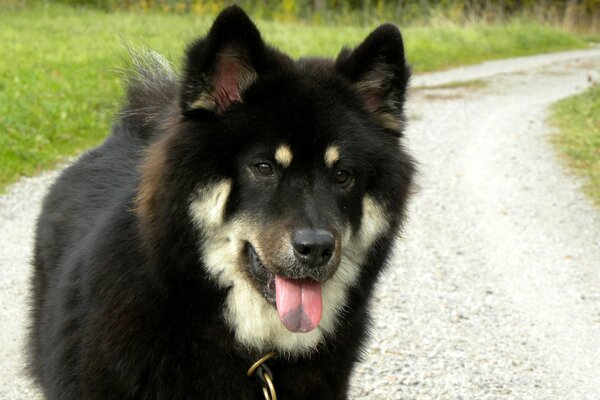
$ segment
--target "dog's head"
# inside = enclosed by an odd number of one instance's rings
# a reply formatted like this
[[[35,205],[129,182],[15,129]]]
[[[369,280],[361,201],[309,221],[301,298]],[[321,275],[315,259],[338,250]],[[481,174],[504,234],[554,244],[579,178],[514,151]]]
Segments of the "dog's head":
[[[185,199],[184,207],[195,231],[203,267],[227,293],[225,316],[240,342],[260,349],[271,348],[292,352],[310,349],[327,333],[333,332],[351,290],[360,288],[362,279],[374,282],[401,221],[413,174],[412,162],[399,143],[403,126],[403,104],[409,74],[400,33],[392,24],[379,27],[354,50],[343,49],[336,60],[306,59],[295,61],[264,43],[258,30],[242,10],[233,6],[220,13],[206,37],[193,43],[187,51],[178,104],[162,138],[150,147],[144,166],[138,199],[138,213],[157,229],[171,229],[175,212],[164,205]]]

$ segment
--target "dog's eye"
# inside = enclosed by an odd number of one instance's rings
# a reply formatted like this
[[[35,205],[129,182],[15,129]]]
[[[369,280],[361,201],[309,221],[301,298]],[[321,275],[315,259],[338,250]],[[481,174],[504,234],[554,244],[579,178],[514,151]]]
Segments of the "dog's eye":
[[[341,184],[345,184],[350,180],[351,176],[351,175],[348,171],[339,169],[335,172],[334,179],[336,183]]]
[[[260,175],[265,176],[272,176],[273,174],[273,168],[270,164],[265,162],[261,162],[254,165],[254,168],[256,172]]]

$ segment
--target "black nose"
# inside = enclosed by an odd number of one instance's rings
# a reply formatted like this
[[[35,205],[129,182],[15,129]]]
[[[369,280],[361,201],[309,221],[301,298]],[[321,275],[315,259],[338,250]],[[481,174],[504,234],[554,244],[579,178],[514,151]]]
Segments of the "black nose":
[[[303,264],[313,267],[320,267],[326,264],[332,257],[335,246],[335,239],[332,233],[326,230],[318,229],[298,229],[293,234],[292,242],[296,256]]]

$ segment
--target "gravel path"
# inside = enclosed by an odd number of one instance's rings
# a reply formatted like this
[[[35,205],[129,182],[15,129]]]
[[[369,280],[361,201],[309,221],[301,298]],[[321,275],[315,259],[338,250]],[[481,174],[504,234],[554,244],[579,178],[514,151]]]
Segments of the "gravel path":
[[[600,79],[600,49],[490,62],[481,65],[416,77],[413,86],[430,86],[471,79],[486,79],[484,88],[420,89],[411,94],[409,113],[412,121],[407,136],[421,166],[420,189],[411,205],[411,218],[397,251],[396,261],[379,288],[374,304],[375,328],[365,361],[357,370],[353,387],[354,399],[600,399],[600,215],[580,193],[580,184],[559,166],[546,139],[551,132],[544,124],[547,106],[559,99],[581,91],[590,85],[589,79]],[[40,399],[22,372],[22,349],[27,306],[26,300],[33,227],[44,191],[57,173],[50,173],[20,181],[0,201],[0,400]]]

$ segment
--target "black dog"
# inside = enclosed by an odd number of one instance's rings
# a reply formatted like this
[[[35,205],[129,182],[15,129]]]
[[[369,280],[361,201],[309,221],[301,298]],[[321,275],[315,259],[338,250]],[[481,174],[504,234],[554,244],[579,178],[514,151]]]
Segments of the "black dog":
[[[295,61],[265,44],[255,26],[241,9],[232,6],[220,14],[206,37],[189,46],[180,83],[162,57],[150,52],[136,60],[138,67],[130,78],[126,104],[105,144],[87,153],[63,173],[50,191],[38,223],[34,262],[30,369],[49,399],[78,400],[103,399],[262,399],[264,389],[270,397],[272,380],[279,399],[346,399],[353,365],[357,362],[370,324],[368,304],[401,225],[413,175],[413,161],[400,144],[405,93],[409,74],[399,30],[390,24],[379,27],[354,50],[342,50],[336,60],[308,58]],[[257,370],[258,381],[246,374],[253,363],[270,352],[276,353]]]

